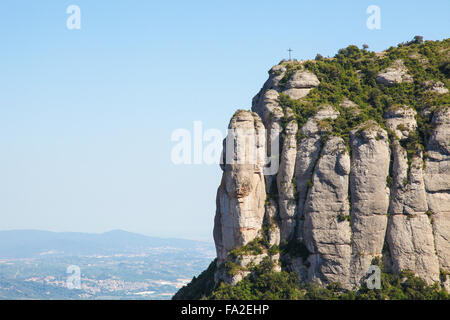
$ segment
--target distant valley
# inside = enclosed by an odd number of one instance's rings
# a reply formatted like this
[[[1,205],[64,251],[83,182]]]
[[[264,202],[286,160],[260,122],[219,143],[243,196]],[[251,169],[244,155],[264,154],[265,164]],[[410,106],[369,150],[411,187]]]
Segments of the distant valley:
[[[215,256],[214,244],[206,242],[178,239],[169,239],[150,237],[120,230],[116,230],[100,234],[76,233],[60,233],[31,230],[17,230],[13,231],[0,231],[0,299],[169,299],[182,286],[203,270]],[[68,286],[68,280],[77,276],[73,269],[80,271],[79,281],[75,287]]]

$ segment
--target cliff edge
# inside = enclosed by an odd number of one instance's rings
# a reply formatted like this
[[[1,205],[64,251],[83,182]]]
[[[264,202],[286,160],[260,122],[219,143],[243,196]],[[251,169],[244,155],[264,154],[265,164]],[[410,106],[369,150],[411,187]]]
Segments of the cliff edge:
[[[288,283],[325,288],[333,286],[343,292],[355,292],[367,287],[366,281],[375,266],[394,279],[407,274],[442,292],[450,289],[450,208],[450,38],[442,41],[408,42],[378,54],[352,46],[340,50],[335,57],[303,61],[283,61],[269,70],[269,77],[258,94],[253,98],[251,111],[240,110],[235,113],[230,122],[221,165],[223,176],[217,192],[217,209],[214,222],[214,238],[218,257],[206,272],[195,279],[198,293],[194,294],[188,284],[174,298],[230,298],[222,293],[243,281],[254,281],[266,273],[287,275]],[[208,285],[200,285],[200,279],[205,280]]]

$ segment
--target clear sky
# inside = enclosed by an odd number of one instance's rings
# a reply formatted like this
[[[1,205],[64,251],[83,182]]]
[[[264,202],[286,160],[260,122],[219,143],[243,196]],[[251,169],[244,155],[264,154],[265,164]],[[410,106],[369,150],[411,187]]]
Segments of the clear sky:
[[[419,35],[432,41],[450,36],[450,0],[418,1],[334,1],[213,0],[201,1],[102,1],[98,0],[44,1],[1,0],[0,5],[0,229],[39,229],[57,231],[101,232],[118,229],[158,236],[212,240],[216,188],[220,183],[221,171],[217,165],[174,165],[171,160],[171,133],[178,128],[193,129],[193,121],[201,120],[204,128],[226,129],[229,119],[237,108],[250,109],[251,100],[267,78],[267,70],[287,56],[287,49],[292,47],[294,59],[310,59],[318,53],[330,57],[343,47],[367,43],[371,50],[379,51]],[[81,30],[68,30],[66,8],[73,4],[81,8]],[[369,30],[366,26],[368,5],[377,5],[381,10],[381,30]]]

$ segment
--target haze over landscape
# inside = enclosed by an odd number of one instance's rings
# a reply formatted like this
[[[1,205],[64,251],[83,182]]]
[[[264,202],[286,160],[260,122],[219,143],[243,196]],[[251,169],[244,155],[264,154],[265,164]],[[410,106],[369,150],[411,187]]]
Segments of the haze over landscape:
[[[32,230],[13,230],[9,231],[0,231],[0,299],[168,299],[183,285],[188,282],[205,267],[215,255],[214,247],[211,243],[190,240],[149,237],[120,230],[115,230],[101,234],[75,233],[60,233]],[[80,270],[80,280],[79,287],[70,289],[66,283],[73,273],[69,266],[74,266]]]

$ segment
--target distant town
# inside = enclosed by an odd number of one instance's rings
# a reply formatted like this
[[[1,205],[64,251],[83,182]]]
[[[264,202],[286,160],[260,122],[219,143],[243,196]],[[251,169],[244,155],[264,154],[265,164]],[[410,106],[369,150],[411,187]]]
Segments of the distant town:
[[[48,250],[40,252],[37,257],[19,258],[0,258],[0,299],[170,299],[176,291],[205,269],[214,257],[213,245],[208,243],[197,244],[191,248],[182,248],[170,246],[140,248],[140,252],[126,253],[124,248],[117,248],[121,253],[109,254],[104,253],[84,255],[68,255],[60,250]],[[78,273],[70,270],[71,265]],[[103,247],[98,251],[105,251]]]

